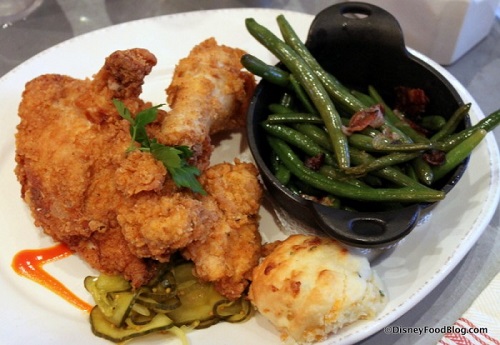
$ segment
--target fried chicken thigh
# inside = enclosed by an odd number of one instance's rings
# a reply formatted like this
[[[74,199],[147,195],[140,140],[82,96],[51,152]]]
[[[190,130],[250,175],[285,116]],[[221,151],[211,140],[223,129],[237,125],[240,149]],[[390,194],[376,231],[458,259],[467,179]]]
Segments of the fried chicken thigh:
[[[61,75],[43,75],[27,83],[19,109],[20,122],[16,136],[16,174],[21,184],[21,195],[31,210],[35,223],[54,239],[65,243],[93,267],[105,273],[122,274],[137,287],[147,282],[154,274],[157,263],[169,260],[171,254],[180,250],[195,253],[188,256],[193,260],[202,279],[215,282],[232,299],[242,292],[251,269],[256,265],[260,251],[260,239],[257,229],[261,192],[254,165],[247,163],[222,163],[203,172],[200,178],[208,193],[201,195],[176,187],[162,163],[155,160],[150,153],[137,150],[127,152],[131,139],[129,123],[120,117],[113,104],[112,99],[120,99],[133,114],[152,105],[139,98],[145,77],[157,62],[154,55],[143,49],[131,49],[110,54],[99,72],[90,79],[81,80]],[[253,89],[248,75],[233,65],[229,74],[221,73],[217,85],[209,90],[192,87],[190,94],[177,90],[177,97],[183,94],[183,102],[172,103],[170,113],[160,110],[156,121],[149,125],[147,131],[162,143],[186,144],[192,148],[209,147],[209,133],[241,125],[245,106],[250,95],[244,91]],[[203,261],[210,252],[211,241],[220,240],[222,228],[231,235],[224,247],[228,268],[221,274],[204,274],[211,266]],[[242,85],[237,97],[221,96],[220,107],[208,113],[200,110],[194,116],[191,107],[202,104],[216,95],[227,95],[226,85]],[[183,140],[182,131],[178,130],[175,137],[166,129],[181,128],[185,120],[205,123],[194,132],[186,130],[188,140]],[[197,162],[202,169],[208,165],[211,149],[205,149]],[[235,176],[240,176],[239,188],[244,184],[253,187],[240,192],[233,184]],[[224,47],[231,60],[242,51]],[[171,85],[186,84],[175,75]],[[206,245],[207,251],[200,255],[195,248]],[[228,209],[227,201],[232,199],[232,206],[241,205],[236,209]],[[213,78],[213,69],[208,69],[207,78]],[[219,169],[235,174],[216,174]],[[184,69],[182,60],[177,69]],[[220,47],[216,45],[212,49],[219,51]],[[240,251],[238,258],[232,254]],[[222,122],[215,120],[224,117]]]

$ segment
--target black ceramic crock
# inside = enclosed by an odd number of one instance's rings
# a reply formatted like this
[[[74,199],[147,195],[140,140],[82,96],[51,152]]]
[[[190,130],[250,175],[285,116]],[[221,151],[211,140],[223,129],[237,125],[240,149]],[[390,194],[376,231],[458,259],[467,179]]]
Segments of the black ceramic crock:
[[[388,104],[392,103],[395,86],[404,86],[424,89],[431,101],[427,113],[449,116],[462,104],[462,100],[450,82],[431,66],[409,52],[406,48],[402,31],[398,22],[391,14],[379,7],[361,2],[347,2],[330,6],[315,16],[309,30],[306,45],[321,65],[348,87],[363,90],[369,85],[374,85]],[[277,86],[263,80],[258,85],[249,108],[247,127],[249,146],[267,189],[275,201],[291,215],[304,222],[320,229],[326,234],[350,246],[368,248],[381,248],[388,247],[398,242],[414,228],[420,216],[421,210],[431,205],[427,203],[412,204],[400,209],[389,211],[347,211],[325,206],[298,196],[279,183],[270,170],[269,153],[270,149],[265,138],[265,134],[259,124],[268,116],[268,104],[279,102],[283,90]],[[466,160],[437,188],[447,192],[455,185],[463,174],[467,164]],[[471,125],[467,118],[462,127]]]

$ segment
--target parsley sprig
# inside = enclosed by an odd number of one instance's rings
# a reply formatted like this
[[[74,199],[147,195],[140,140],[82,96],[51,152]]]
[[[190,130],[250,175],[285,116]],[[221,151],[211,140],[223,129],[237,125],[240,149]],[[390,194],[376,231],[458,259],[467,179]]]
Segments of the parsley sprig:
[[[150,152],[154,158],[161,162],[169,172],[177,186],[189,188],[194,192],[205,195],[206,193],[196,177],[200,175],[200,170],[194,166],[188,164],[187,160],[194,154],[187,146],[167,146],[160,143],[154,138],[149,138],[146,129],[147,125],[156,120],[158,110],[163,104],[158,105],[141,111],[134,118],[129,110],[120,100],[114,99],[113,102],[120,116],[130,123],[130,132],[132,141],[127,151],[128,152],[138,149],[142,151]],[[137,147],[134,142],[140,143],[140,147]]]

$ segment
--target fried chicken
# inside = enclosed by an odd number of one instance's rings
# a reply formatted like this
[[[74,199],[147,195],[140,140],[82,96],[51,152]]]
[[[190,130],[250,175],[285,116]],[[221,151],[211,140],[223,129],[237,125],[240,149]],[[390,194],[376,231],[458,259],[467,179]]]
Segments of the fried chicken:
[[[161,189],[166,175],[165,168],[149,155],[139,152],[129,155],[124,154],[130,142],[129,125],[119,117],[111,102],[113,98],[122,99],[133,112],[148,106],[137,97],[141,91],[141,82],[156,63],[156,58],[146,50],[135,49],[110,55],[99,73],[91,80],[80,80],[60,75],[43,75],[27,83],[19,109],[20,122],[16,136],[16,173],[22,187],[21,194],[31,209],[36,224],[57,241],[65,242],[94,267],[105,272],[119,272],[139,285],[148,280],[153,273],[146,261],[131,252],[118,224],[117,217],[120,208],[133,207],[132,200],[120,190],[120,184],[115,183],[115,174],[133,161],[137,171],[141,171],[146,176],[135,181],[134,190],[139,191],[153,191]]]
[[[241,50],[217,44],[214,38],[210,38],[195,47],[186,58],[182,59],[176,67],[172,82],[167,90],[168,97],[167,101],[172,110],[162,124],[162,133],[157,136],[167,145],[187,145],[195,151],[195,164],[202,169],[208,167],[210,155],[213,149],[209,136],[223,130],[240,128],[244,126],[249,99],[248,95],[252,94],[255,84],[254,77],[241,69],[240,57],[245,53]],[[196,98],[192,97],[193,93],[205,96]]]
[[[257,179],[258,172],[253,164],[236,161],[236,165],[226,164],[219,164],[208,169],[201,178],[201,182],[208,193],[214,199],[221,213],[221,217],[213,226],[207,237],[196,240],[187,246],[183,252],[184,256],[194,262],[197,276],[203,280],[215,282],[216,289],[230,299],[239,297],[248,285],[252,269],[257,265],[261,254],[261,238],[258,229],[258,213],[262,197],[262,189]]]
[[[90,79],[81,80],[61,75],[42,75],[27,83],[19,109],[20,122],[16,136],[16,174],[21,185],[21,195],[31,210],[35,223],[54,239],[65,243],[93,267],[104,273],[121,274],[136,287],[145,283],[154,275],[157,262],[168,261],[171,254],[197,242],[208,245],[218,226],[223,226],[229,231],[241,231],[231,218],[238,213],[225,210],[219,194],[230,196],[237,192],[242,199],[240,205],[254,204],[257,208],[239,210],[240,214],[252,220],[252,232],[257,230],[257,212],[260,195],[255,168],[250,165],[225,163],[206,171],[201,179],[210,191],[214,178],[221,181],[218,190],[203,196],[175,186],[165,167],[149,153],[137,150],[127,153],[131,140],[129,123],[120,117],[113,104],[112,99],[120,99],[134,115],[152,105],[140,99],[144,79],[157,62],[155,56],[147,50],[137,48],[116,52],[107,57],[103,67]],[[250,95],[244,92],[253,88],[247,73],[221,73],[218,78],[223,78],[210,91],[193,87],[188,95],[189,82],[179,82],[175,76],[171,85],[183,85],[177,93],[185,101],[171,104],[171,113],[159,110],[157,120],[147,127],[148,133],[166,143],[170,137],[167,128],[181,128],[184,114],[193,121],[193,115],[210,118],[197,120],[205,125],[198,128],[202,135],[187,131],[191,139],[184,142],[180,130],[175,144],[187,144],[192,148],[209,146],[209,133],[241,125],[244,108]],[[222,275],[203,276],[208,281],[221,281],[229,279],[237,288],[226,287],[226,291],[242,291],[240,286],[246,284],[248,267],[240,268],[237,260],[226,254],[230,268]],[[253,265],[260,250],[260,236],[250,233],[255,242],[250,252],[237,234],[226,249],[248,254],[248,265]],[[230,177],[213,175],[217,169],[236,169],[248,185],[256,185],[245,194],[235,190]],[[214,104],[215,95],[219,95],[223,106],[211,112],[190,112],[190,107],[208,102]],[[245,85],[234,98],[226,97],[226,83]],[[198,166],[204,168],[208,165],[211,151],[206,149],[199,157]],[[225,47],[226,54],[232,55],[241,51]],[[226,127],[216,120],[224,115]],[[193,260],[199,266],[199,255],[194,255]],[[212,78],[214,72],[210,69],[205,72]],[[227,117],[240,119],[232,123]],[[195,50],[202,54],[206,54],[206,50]],[[183,69],[181,60],[177,69]]]

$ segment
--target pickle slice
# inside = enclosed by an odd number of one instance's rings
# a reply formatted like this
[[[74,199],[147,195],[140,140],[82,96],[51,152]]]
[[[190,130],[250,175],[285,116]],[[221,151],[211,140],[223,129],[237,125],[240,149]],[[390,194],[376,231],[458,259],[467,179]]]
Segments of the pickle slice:
[[[91,310],[90,319],[93,333],[97,336],[113,341],[118,342],[171,328],[182,333],[180,326],[187,326],[193,329],[207,328],[221,321],[238,322],[248,319],[252,310],[250,302],[243,297],[235,301],[229,301],[216,290],[213,284],[200,281],[194,274],[194,263],[186,261],[160,266],[158,273],[149,284],[133,289],[128,281],[120,276],[113,276],[102,274],[98,277],[86,277],[84,283],[85,287],[93,296],[96,306]]]
[[[253,310],[250,301],[246,299],[241,298],[234,301],[221,301],[214,306],[214,314],[219,317],[223,320],[227,322],[236,323],[244,321],[248,319],[251,314]]]
[[[92,331],[96,336],[104,338],[113,342],[118,343],[137,337],[146,335],[152,333],[166,330],[174,326],[173,321],[164,314],[156,314],[151,320],[151,321],[144,325],[134,325],[131,327],[117,327],[112,323],[108,321],[106,317],[97,306],[92,309],[90,316],[90,320]]]
[[[107,317],[109,321],[118,327],[122,326],[125,322],[126,319],[130,313],[133,305],[136,298],[136,294],[130,290],[125,292],[110,293],[111,297],[113,301],[113,311],[111,316]]]

